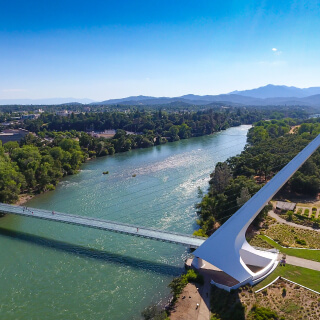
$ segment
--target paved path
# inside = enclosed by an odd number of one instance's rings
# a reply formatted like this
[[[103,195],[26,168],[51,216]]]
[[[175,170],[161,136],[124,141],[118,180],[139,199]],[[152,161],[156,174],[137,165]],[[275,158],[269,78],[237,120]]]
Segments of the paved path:
[[[136,225],[131,225],[107,220],[56,212],[33,208],[28,208],[26,211],[25,207],[0,203],[0,213],[12,214],[41,219],[52,221],[65,223],[103,230],[116,232],[141,237],[184,245],[193,248],[199,247],[206,239],[204,238],[181,234],[173,232],[169,232],[150,228],[141,227]]]
[[[200,293],[201,297],[198,316],[197,319],[198,320],[209,320],[210,318],[210,297],[211,285],[210,281],[211,281],[210,276],[207,276],[205,273],[204,278],[204,284],[201,288],[201,289]]]
[[[320,229],[315,229],[311,227],[301,225],[293,223],[294,222],[289,222],[280,217],[279,216],[279,215],[275,213],[271,210],[268,213],[268,215],[278,221],[279,223],[286,224],[290,226],[299,228],[307,230],[311,230],[313,231],[320,232]]]
[[[286,261],[288,264],[306,268],[318,271],[320,271],[320,262],[313,261],[296,257],[286,255]]]

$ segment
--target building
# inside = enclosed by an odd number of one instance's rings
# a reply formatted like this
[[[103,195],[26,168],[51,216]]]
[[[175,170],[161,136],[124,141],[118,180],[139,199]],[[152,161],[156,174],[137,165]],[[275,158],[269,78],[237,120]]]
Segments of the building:
[[[296,203],[289,202],[277,201],[276,204],[276,209],[288,211],[289,210],[294,211],[295,207],[296,207]]]
[[[29,131],[24,129],[18,128],[20,129],[7,129],[0,133],[0,140],[2,141],[2,145],[3,144],[10,141],[19,141],[29,133]]]
[[[61,116],[67,116],[72,114],[72,112],[67,110],[60,110],[56,112],[56,115]]]
[[[26,115],[22,115],[21,119],[23,120],[30,119],[35,119],[39,117],[39,114],[24,114]]]

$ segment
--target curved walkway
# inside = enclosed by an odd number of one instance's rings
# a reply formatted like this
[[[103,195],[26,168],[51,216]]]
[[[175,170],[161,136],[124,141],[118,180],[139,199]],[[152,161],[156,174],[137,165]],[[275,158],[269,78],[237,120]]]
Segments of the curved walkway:
[[[293,223],[294,222],[289,222],[280,217],[279,216],[279,215],[275,213],[271,210],[268,213],[269,216],[273,218],[280,223],[289,225],[290,226],[313,231],[320,232],[320,229],[315,229],[311,227],[301,225]]]
[[[286,263],[288,264],[297,266],[314,270],[319,271],[320,271],[320,262],[318,262],[301,258],[286,255]]]

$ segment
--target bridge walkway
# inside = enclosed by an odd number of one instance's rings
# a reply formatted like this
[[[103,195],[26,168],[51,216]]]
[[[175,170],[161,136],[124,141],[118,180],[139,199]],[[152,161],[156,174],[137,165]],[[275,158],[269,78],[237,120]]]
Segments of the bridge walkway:
[[[25,207],[0,203],[0,213],[11,214],[47,220],[98,229],[120,233],[135,236],[147,238],[170,243],[180,244],[192,248],[197,248],[207,239],[173,232],[172,232],[138,226],[101,219],[57,212],[33,208]]]

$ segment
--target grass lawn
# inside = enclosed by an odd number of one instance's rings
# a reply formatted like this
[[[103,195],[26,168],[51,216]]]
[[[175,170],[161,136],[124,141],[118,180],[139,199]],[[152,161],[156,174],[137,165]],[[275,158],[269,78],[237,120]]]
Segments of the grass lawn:
[[[259,239],[260,238],[265,241],[272,246],[279,250],[280,252],[285,253],[288,255],[315,261],[320,262],[320,250],[297,249],[287,248],[281,246],[277,243],[274,241],[263,235],[259,235]]]
[[[313,270],[296,266],[288,265],[282,267],[278,266],[269,276],[262,281],[257,284],[253,289],[255,291],[265,286],[275,279],[276,277],[281,276],[295,282],[314,290],[320,293],[320,272]]]

